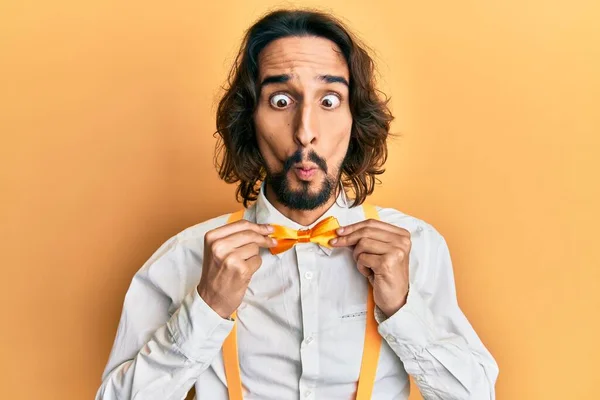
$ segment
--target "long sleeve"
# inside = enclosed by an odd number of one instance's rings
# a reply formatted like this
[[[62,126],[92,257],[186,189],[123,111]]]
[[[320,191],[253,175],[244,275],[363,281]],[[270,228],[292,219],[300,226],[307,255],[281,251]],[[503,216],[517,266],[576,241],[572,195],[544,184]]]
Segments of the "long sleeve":
[[[426,268],[419,278],[412,281],[406,305],[389,318],[380,323],[379,332],[402,361],[406,370],[415,380],[423,397],[428,400],[439,399],[447,400],[462,399],[491,400],[495,399],[495,383],[498,373],[498,367],[494,359],[485,347],[461,310],[457,302],[451,259],[446,241],[441,235],[437,234],[438,239],[430,262],[417,268]]]
[[[197,280],[185,279],[192,269],[196,275],[199,270],[197,256],[179,245],[177,238],[173,238],[161,247],[134,277],[126,295],[115,341],[105,370],[102,377],[102,383],[96,395],[96,400],[127,400],[131,399],[146,400],[182,400],[198,377],[210,364],[219,351],[223,342],[231,330],[233,322],[220,317],[199,296],[196,288]],[[181,282],[195,282],[192,288]]]

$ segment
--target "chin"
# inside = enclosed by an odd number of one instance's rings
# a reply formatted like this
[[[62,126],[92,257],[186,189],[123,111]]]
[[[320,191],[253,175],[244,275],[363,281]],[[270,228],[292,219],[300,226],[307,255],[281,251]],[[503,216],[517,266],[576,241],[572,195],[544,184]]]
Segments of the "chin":
[[[296,178],[289,181],[289,190],[299,192],[307,192],[311,194],[315,194],[321,190],[324,184],[324,178],[319,178],[308,180],[301,180]]]
[[[308,179],[302,179],[295,173],[291,171],[287,174],[278,174],[272,175],[266,179],[280,203],[292,209],[299,210],[311,210],[317,208],[326,203],[331,196],[335,189],[336,181],[321,171]]]

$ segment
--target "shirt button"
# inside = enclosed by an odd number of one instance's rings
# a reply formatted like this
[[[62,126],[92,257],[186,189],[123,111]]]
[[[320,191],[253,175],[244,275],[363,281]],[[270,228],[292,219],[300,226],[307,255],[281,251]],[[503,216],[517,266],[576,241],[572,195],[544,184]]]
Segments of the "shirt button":
[[[305,273],[304,276],[307,280],[311,280],[313,277],[313,273],[309,271]]]
[[[304,395],[304,397],[309,397],[312,393],[310,390],[308,391],[306,391]]]
[[[307,337],[305,340],[305,344],[307,344],[307,345],[311,343],[314,340],[313,337]]]
[[[395,337],[391,335],[387,335],[386,338],[387,341],[391,343],[395,343],[396,342],[396,338]]]

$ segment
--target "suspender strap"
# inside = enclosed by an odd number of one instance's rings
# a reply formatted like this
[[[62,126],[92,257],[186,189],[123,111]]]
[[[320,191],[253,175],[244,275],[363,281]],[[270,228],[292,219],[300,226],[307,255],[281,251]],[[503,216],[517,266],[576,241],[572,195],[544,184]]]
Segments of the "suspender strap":
[[[382,339],[378,332],[378,325],[375,319],[374,314],[375,305],[372,286],[368,283],[367,312],[367,317],[362,360],[357,389],[356,400],[367,400],[371,399],[376,374]],[[237,323],[234,324],[233,328],[229,335],[224,342],[222,349],[229,397],[229,400],[243,400],[242,386],[237,345]],[[363,204],[363,209],[366,219],[379,219],[379,215],[375,206],[370,204]],[[227,223],[232,223],[242,219],[245,211],[241,210],[230,215]],[[237,316],[235,311],[230,317],[235,320]]]
[[[224,366],[227,383],[229,398],[229,400],[243,400],[241,376],[238,353],[237,342],[237,322],[234,322],[233,328],[222,346],[224,362]],[[230,215],[227,223],[232,223],[243,219],[244,214],[244,210],[242,209]],[[231,316],[234,321],[238,318],[235,310]]]
[[[356,400],[370,400],[372,395],[373,387],[375,380],[382,339],[378,332],[378,325],[374,316],[375,305],[374,300],[372,284],[367,283],[368,287],[366,326],[362,359],[357,389]],[[379,215],[375,206],[371,204],[367,204],[363,203],[363,208],[366,219],[379,219]]]

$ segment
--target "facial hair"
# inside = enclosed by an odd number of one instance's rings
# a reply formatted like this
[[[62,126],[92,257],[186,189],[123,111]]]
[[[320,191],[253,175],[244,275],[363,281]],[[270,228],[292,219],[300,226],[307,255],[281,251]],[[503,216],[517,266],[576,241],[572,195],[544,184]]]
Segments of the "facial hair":
[[[331,197],[339,180],[328,174],[328,167],[326,161],[312,150],[308,152],[307,159],[317,165],[325,174],[325,178],[319,190],[315,193],[310,193],[310,182],[300,181],[301,189],[293,190],[290,186],[290,182],[288,178],[288,173],[295,164],[302,162],[302,151],[299,149],[290,157],[285,162],[281,172],[271,173],[267,172],[265,181],[271,188],[275,194],[278,201],[283,205],[292,210],[312,210],[325,204]]]

